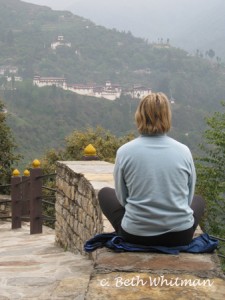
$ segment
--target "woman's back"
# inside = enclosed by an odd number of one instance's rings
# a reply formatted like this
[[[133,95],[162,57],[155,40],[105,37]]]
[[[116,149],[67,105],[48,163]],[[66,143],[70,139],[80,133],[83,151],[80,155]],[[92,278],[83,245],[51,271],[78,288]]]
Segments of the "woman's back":
[[[143,236],[148,235],[156,235],[165,233],[171,231],[185,230],[193,225],[193,213],[190,207],[194,192],[195,180],[195,170],[191,154],[187,147],[164,134],[158,135],[144,135],[122,146],[117,153],[117,159],[115,169],[115,184],[116,194],[120,203],[127,208],[122,223],[123,229],[130,233]]]

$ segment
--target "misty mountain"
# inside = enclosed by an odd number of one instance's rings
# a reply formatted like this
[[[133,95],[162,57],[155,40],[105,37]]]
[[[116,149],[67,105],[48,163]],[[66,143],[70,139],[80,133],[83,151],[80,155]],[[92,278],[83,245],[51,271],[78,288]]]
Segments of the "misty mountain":
[[[94,1],[88,0],[80,0],[69,6],[68,7],[72,12],[81,16],[86,17],[97,23],[105,26],[109,28],[113,28],[130,31],[136,36],[147,38],[152,42],[156,41],[160,38],[167,39],[168,37],[173,45],[193,52],[198,49],[204,52],[210,49],[214,49],[217,55],[225,57],[225,20],[224,16],[225,8],[225,2],[221,0],[156,0],[121,1],[117,0],[111,1],[98,0]]]
[[[33,76],[37,74],[44,77],[65,77],[68,83],[88,84],[93,83],[100,85],[109,80],[114,84],[120,84],[124,89],[139,85],[149,87],[154,91],[161,91],[167,94],[173,102],[173,126],[172,133],[175,138],[189,145],[190,149],[196,149],[200,141],[201,134],[205,127],[204,117],[210,112],[220,110],[220,101],[224,99],[225,91],[225,72],[224,65],[214,57],[202,57],[199,53],[191,56],[185,51],[171,46],[169,42],[162,41],[151,43],[145,39],[135,37],[129,32],[124,32],[113,29],[107,29],[68,11],[55,11],[47,7],[30,4],[17,0],[0,0],[0,20],[1,24],[0,39],[0,64],[1,72],[12,67],[17,70],[17,74],[13,77],[8,70],[5,75],[0,75],[0,95],[6,105],[10,115],[10,126],[15,134],[22,153],[33,154],[37,149],[39,154],[45,149],[57,146],[62,146],[64,137],[76,128],[101,125],[118,135],[122,135],[134,128],[133,117],[135,102],[131,97],[124,95],[116,101],[111,102],[103,99],[90,98],[61,90],[54,87],[37,88],[32,85]],[[60,34],[72,46],[53,49],[50,44],[55,41]],[[23,82],[15,82],[15,76],[21,77]]]
[[[146,38],[151,42],[161,39],[165,40],[169,38],[172,45],[185,49],[191,53],[195,53],[197,49],[204,53],[210,49],[214,50],[217,56],[225,58],[225,20],[224,16],[225,8],[225,1],[221,0],[128,0],[94,0],[69,0],[64,2],[60,0],[26,0],[29,2],[47,5],[55,9],[70,10],[75,14],[89,19],[99,25],[123,31],[131,31],[134,36]]]

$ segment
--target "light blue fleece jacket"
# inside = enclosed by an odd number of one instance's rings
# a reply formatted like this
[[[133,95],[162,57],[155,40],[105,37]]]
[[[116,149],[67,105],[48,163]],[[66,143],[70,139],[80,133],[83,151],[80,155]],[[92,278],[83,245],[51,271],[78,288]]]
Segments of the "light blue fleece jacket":
[[[190,207],[194,193],[196,178],[195,169],[192,156],[188,147],[169,137],[164,135],[143,135],[125,144],[118,149],[116,159],[114,171],[115,187],[116,194],[121,205],[125,207],[125,214],[122,221],[122,228],[127,232],[134,235],[143,236],[150,236],[159,235],[168,232],[173,232],[186,230],[193,226],[194,221],[192,209]]]

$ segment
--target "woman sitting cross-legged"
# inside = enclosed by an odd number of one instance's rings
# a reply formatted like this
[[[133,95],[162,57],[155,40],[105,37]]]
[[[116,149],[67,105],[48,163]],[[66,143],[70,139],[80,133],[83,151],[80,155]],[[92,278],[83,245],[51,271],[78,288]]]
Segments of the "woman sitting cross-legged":
[[[140,103],[135,114],[135,119],[140,136],[120,147],[117,152],[114,171],[115,189],[105,187],[99,191],[99,202],[103,212],[114,228],[118,235],[122,236],[129,243],[153,246],[166,246],[170,247],[186,245],[190,243],[193,237],[194,232],[204,212],[205,202],[202,196],[194,196],[196,177],[195,168],[192,156],[188,147],[166,135],[171,126],[171,113],[170,104],[166,96],[162,93],[152,93],[143,98]]]

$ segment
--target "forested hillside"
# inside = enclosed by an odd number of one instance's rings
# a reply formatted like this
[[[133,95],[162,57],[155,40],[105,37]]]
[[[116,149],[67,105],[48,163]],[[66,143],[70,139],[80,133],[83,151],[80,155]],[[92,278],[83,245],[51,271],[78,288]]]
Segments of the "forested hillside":
[[[133,113],[137,105],[137,101],[133,100],[130,104],[130,98],[126,98],[114,102],[102,99],[81,96],[74,93],[68,92],[52,87],[46,87],[41,89],[33,86],[30,82],[24,85],[22,84],[16,91],[8,91],[6,96],[7,98],[8,122],[13,131],[19,146],[19,151],[25,156],[25,160],[32,161],[35,156],[40,157],[45,150],[53,148],[60,149],[64,146],[64,138],[68,135],[75,129],[84,129],[88,127],[92,127],[101,126],[109,129],[118,136],[122,136],[134,128]]]
[[[209,49],[213,49],[215,56],[221,57],[225,62],[225,48],[224,37],[225,17],[224,19],[225,4],[224,0],[169,0],[169,5],[167,0],[131,0],[127,1],[115,0],[69,0],[65,1],[55,0],[24,0],[27,2],[35,3],[48,6],[58,10],[68,10],[78,15],[91,20],[97,24],[109,28],[115,28],[121,31],[131,31],[135,36],[149,39],[151,42],[169,38],[173,45],[175,45],[192,53],[195,53],[197,49],[204,55]]]
[[[18,0],[0,0],[0,23],[1,27],[0,38],[0,69],[4,66],[13,66],[19,69],[16,75],[9,74],[0,75],[0,88],[1,96],[8,110],[8,121],[14,133],[21,152],[25,154],[25,159],[32,158],[36,155],[41,155],[46,148],[53,147],[63,147],[63,139],[74,129],[100,125],[120,135],[134,129],[133,114],[137,104],[136,100],[123,96],[115,102],[81,96],[52,87],[46,88],[39,88],[32,86],[33,75],[48,76],[64,76],[69,83],[89,83],[104,84],[106,80],[119,84],[125,89],[137,85],[143,85],[149,87],[154,91],[163,91],[175,102],[172,106],[173,112],[173,129],[171,134],[180,140],[186,143],[195,151],[205,125],[204,118],[211,111],[220,110],[220,101],[224,99],[225,91],[225,69],[223,64],[212,57],[204,60],[198,52],[195,56],[190,56],[187,52],[173,47],[167,42],[155,44],[151,44],[147,40],[136,38],[130,33],[108,30],[89,21],[68,12],[54,11],[48,8],[22,2]],[[51,43],[55,41],[59,35],[63,35],[66,42],[71,43],[71,47],[59,47],[55,50],[51,48]],[[19,83],[14,80],[16,76],[20,76],[23,81]],[[7,75],[12,81],[6,80]]]
[[[58,88],[52,87],[38,88],[29,82],[20,85],[15,91],[5,91],[5,103],[7,104],[8,116],[8,122],[13,132],[19,147],[19,151],[24,157],[21,163],[23,165],[33,160],[34,157],[40,157],[47,149],[62,149],[65,145],[65,137],[69,135],[74,130],[84,130],[89,127],[94,128],[100,126],[111,131],[118,136],[123,136],[132,131],[137,134],[134,121],[134,113],[137,107],[139,100],[134,100],[127,96],[123,96],[119,99],[115,101],[111,101],[78,95],[74,93],[64,91]],[[176,102],[172,104],[173,120],[173,126],[170,135],[176,138],[190,147],[195,155],[197,154],[202,132],[205,127],[204,117],[206,114],[202,109],[189,105],[183,105]]]

